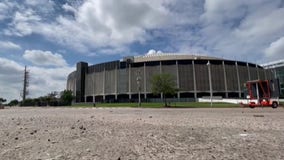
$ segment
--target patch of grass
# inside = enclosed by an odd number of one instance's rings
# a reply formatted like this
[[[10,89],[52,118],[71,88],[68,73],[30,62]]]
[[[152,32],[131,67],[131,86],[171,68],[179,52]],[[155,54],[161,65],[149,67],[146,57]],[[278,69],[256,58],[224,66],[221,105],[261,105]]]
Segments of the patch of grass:
[[[210,103],[200,102],[172,102],[168,108],[211,108],[211,107]],[[132,107],[130,108],[138,107],[138,104],[136,103],[96,103],[96,107]],[[239,104],[221,103],[213,103],[212,106],[212,108],[233,108],[240,107],[240,105]],[[165,108],[164,105],[164,103],[141,103],[141,107],[144,108]],[[83,103],[79,103],[81,104],[73,104],[72,107],[93,107],[93,104]]]
[[[138,103],[97,103],[96,102],[95,107],[132,107],[130,108],[138,107]],[[161,103],[141,103],[141,107],[146,108],[159,108],[163,107],[163,104]],[[77,104],[73,104],[72,107],[94,107],[93,104],[85,103],[81,103]]]
[[[89,107],[93,107],[93,104],[87,103],[75,103],[70,106],[72,107],[84,108]]]

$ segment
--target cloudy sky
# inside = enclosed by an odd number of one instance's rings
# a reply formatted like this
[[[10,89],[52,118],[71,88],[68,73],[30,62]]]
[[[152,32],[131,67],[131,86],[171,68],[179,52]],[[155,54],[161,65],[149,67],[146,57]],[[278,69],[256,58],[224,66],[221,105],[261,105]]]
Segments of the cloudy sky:
[[[23,71],[26,64],[30,72],[29,97],[43,96],[52,91],[59,91],[65,88],[67,75],[75,69],[76,62],[85,61],[91,64],[120,59],[124,56],[133,55],[143,55],[160,51],[166,53],[198,53],[216,57],[260,63],[276,60],[284,58],[284,0],[142,0],[39,0],[0,0],[0,96],[9,100],[14,99],[20,99],[20,93],[22,89]]]

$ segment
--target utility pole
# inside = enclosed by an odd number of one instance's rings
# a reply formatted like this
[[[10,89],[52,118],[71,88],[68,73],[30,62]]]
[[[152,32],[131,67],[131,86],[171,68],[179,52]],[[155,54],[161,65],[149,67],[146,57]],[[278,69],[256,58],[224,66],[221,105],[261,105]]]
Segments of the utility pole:
[[[24,76],[23,88],[22,97],[23,98],[22,101],[24,102],[26,98],[26,97],[28,94],[28,89],[27,89],[29,85],[29,71],[28,71],[26,66],[25,65]]]

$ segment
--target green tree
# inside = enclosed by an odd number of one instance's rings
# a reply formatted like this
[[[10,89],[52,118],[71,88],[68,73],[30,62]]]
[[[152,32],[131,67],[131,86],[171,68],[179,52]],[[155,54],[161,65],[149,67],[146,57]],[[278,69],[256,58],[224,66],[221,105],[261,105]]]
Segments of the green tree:
[[[16,99],[12,100],[7,104],[10,106],[15,106],[19,104],[19,101]]]
[[[58,92],[55,91],[50,93],[46,96],[45,96],[47,104],[50,106],[56,106],[57,104],[58,97],[57,99]]]
[[[0,109],[4,109],[4,105],[3,107],[2,103],[7,101],[6,100],[6,99],[0,97]]]
[[[74,98],[73,94],[71,90],[65,90],[61,92],[61,97],[60,98],[62,102],[66,105],[71,105],[72,101]]]
[[[21,106],[35,106],[35,104],[34,99],[30,98],[26,98],[28,99],[24,99],[26,100],[21,102]]]
[[[165,73],[163,74],[158,74],[153,76],[151,80],[152,88],[152,93],[155,95],[162,94],[163,96],[163,100],[165,104],[165,107],[167,107],[167,96],[173,95],[176,94],[177,90],[175,80],[174,82],[174,78],[171,74]]]
[[[1,104],[7,101],[6,100],[6,99],[0,97],[0,104]]]

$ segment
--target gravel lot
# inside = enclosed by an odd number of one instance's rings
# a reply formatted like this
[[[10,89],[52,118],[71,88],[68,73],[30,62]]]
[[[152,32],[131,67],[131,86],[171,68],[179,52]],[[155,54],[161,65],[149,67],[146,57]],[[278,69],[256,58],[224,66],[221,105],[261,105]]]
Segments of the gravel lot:
[[[157,109],[110,108],[7,108],[0,111],[0,160],[13,159],[27,160],[36,159],[58,159],[62,160],[67,159],[108,159],[119,160],[138,159],[232,159],[284,159],[284,109],[259,108],[251,109],[247,108],[227,109]]]

